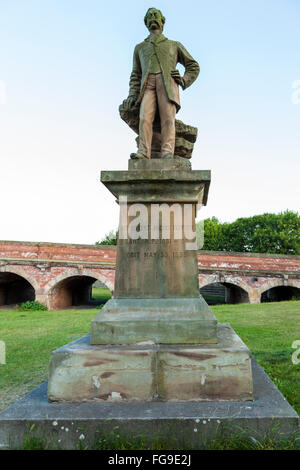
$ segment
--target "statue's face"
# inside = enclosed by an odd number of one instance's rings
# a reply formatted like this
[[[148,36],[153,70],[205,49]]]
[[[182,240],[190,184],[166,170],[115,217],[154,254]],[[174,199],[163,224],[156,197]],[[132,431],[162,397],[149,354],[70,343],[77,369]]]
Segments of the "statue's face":
[[[158,30],[162,31],[163,29],[163,22],[161,12],[153,8],[148,11],[146,18],[146,25],[149,31],[153,31]]]

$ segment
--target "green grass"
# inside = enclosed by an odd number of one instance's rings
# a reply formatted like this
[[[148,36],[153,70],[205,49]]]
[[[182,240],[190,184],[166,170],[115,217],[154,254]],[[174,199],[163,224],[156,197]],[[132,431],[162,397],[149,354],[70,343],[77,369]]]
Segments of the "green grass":
[[[188,443],[183,444],[178,442],[175,437],[162,435],[155,435],[149,443],[149,439],[144,435],[128,437],[120,432],[117,425],[110,433],[99,435],[95,441],[94,445],[86,447],[79,445],[79,448],[87,450],[181,450],[197,450],[201,449],[212,450],[296,450],[300,449],[300,436],[298,433],[292,436],[288,439],[284,439],[279,442],[271,436],[263,438],[256,436],[255,432],[251,431],[251,435],[244,429],[234,429],[229,433],[225,433],[216,439],[208,441],[202,444],[197,444],[191,447]]]
[[[0,411],[18,398],[24,395],[36,386],[47,379],[49,360],[50,355],[53,350],[89,332],[91,321],[99,310],[99,306],[97,309],[56,311],[49,311],[21,312],[14,310],[0,311],[0,339],[6,343],[6,365],[0,365]]]
[[[296,365],[292,363],[292,354],[294,351],[291,346],[295,340],[300,340],[300,301],[287,301],[283,302],[256,304],[216,305],[211,307],[220,322],[229,322],[233,328],[249,348],[256,359],[297,412],[300,413],[300,364]]]
[[[225,297],[223,296],[213,296],[203,295],[203,297],[206,301],[207,303],[220,304],[225,304]]]
[[[105,288],[97,288],[93,287],[92,290],[92,298],[95,300],[108,300],[111,298],[111,294],[109,289]]]
[[[218,438],[201,443],[192,445],[188,442],[184,443],[177,440],[175,436],[169,435],[153,435],[150,442],[149,437],[143,435],[129,436],[119,431],[118,426],[115,426],[111,431],[106,433],[96,431],[94,442],[88,445],[80,441],[75,448],[78,450],[152,450],[158,451],[171,450],[234,450],[300,450],[300,437],[299,433],[295,433],[287,439],[283,439],[279,441],[272,436],[272,434],[264,437],[259,436],[252,430],[233,428],[231,431],[223,432]],[[24,438],[19,450],[38,450],[63,449],[55,437],[40,434],[33,424],[31,431],[30,429],[24,434]]]
[[[89,332],[90,328],[90,323],[99,310],[98,306],[96,309],[55,311],[21,312],[14,310],[0,310],[0,340],[5,341],[7,354],[6,365],[0,365],[0,411],[11,403],[47,379],[49,359],[51,352],[55,349]],[[257,304],[219,305],[211,306],[218,320],[222,322],[229,322],[233,328],[240,336],[295,410],[300,414],[300,365],[292,364],[291,356],[294,351],[291,346],[294,340],[300,340],[300,301]]]
[[[91,321],[99,311],[100,306],[93,309],[79,309],[60,311],[31,311],[21,312],[17,310],[0,310],[0,339],[6,343],[6,365],[0,365],[0,411],[48,378],[48,372],[49,358],[52,351],[63,345],[72,341],[84,334],[89,333]],[[108,300],[111,296],[109,289],[101,288],[93,288],[92,295],[94,300]]]

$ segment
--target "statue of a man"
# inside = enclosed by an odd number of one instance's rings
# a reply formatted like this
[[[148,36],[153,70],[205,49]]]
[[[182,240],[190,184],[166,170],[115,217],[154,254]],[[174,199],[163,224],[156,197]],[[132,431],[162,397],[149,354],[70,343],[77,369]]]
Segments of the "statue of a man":
[[[140,105],[139,116],[139,146],[137,154],[132,154],[132,158],[142,159],[151,157],[151,147],[153,131],[153,124],[157,106],[159,112],[161,132],[161,158],[174,158],[175,138],[175,114],[180,108],[179,85],[184,89],[191,85],[196,79],[199,73],[199,65],[186,50],[181,43],[167,39],[162,33],[165,19],[160,10],[149,8],[143,20],[150,34],[144,41],[135,47],[133,61],[133,67],[130,79],[130,85],[129,95],[124,104],[127,109]],[[186,68],[183,78],[176,68],[178,62]]]

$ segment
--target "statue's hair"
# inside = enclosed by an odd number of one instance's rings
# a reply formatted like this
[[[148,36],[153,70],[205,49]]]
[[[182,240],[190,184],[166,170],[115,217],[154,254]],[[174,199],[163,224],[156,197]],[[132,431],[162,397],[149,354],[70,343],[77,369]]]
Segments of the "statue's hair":
[[[162,20],[163,26],[165,23],[165,18],[160,10],[159,10],[154,7],[150,7],[147,11],[145,15],[144,20],[145,26],[146,24],[146,22],[147,16],[150,10],[154,9],[158,11],[160,13]]]

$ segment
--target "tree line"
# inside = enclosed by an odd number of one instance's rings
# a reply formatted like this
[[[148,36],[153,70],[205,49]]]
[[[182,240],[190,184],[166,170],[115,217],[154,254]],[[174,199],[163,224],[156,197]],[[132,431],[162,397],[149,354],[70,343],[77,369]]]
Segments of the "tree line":
[[[267,213],[250,217],[239,218],[233,222],[221,222],[215,216],[204,220],[204,243],[202,250],[264,253],[300,255],[300,215],[296,212],[287,210],[277,214],[271,213]],[[117,245],[118,231],[111,231],[105,236],[103,240],[96,242],[97,245]]]

